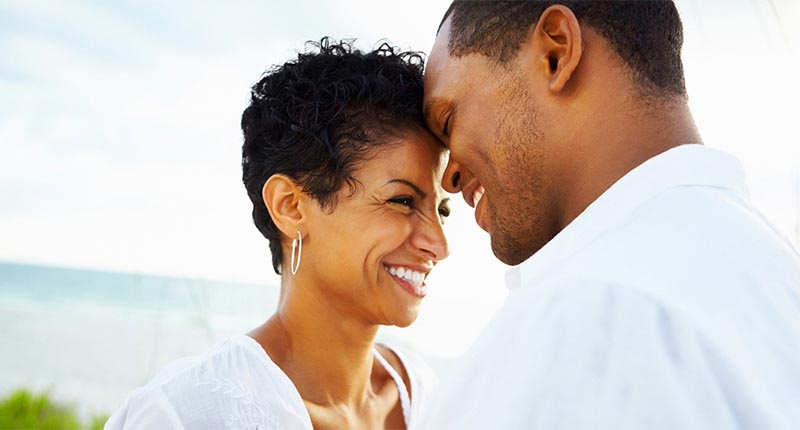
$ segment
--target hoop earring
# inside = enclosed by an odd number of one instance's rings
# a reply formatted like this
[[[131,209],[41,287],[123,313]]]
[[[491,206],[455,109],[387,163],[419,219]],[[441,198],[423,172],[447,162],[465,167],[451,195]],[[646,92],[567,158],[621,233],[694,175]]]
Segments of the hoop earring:
[[[292,275],[296,275],[300,265],[302,254],[302,238],[300,230],[297,230],[298,239],[293,239],[292,245],[291,264],[291,269]],[[298,254],[295,260],[295,252]]]

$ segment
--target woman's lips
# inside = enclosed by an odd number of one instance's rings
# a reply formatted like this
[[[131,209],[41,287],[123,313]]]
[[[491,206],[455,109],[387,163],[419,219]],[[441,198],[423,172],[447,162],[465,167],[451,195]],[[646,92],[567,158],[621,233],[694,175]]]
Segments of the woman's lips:
[[[416,297],[423,298],[427,293],[427,286],[424,281],[427,276],[428,272],[418,271],[408,267],[391,265],[384,265],[384,268],[391,278],[407,292]]]

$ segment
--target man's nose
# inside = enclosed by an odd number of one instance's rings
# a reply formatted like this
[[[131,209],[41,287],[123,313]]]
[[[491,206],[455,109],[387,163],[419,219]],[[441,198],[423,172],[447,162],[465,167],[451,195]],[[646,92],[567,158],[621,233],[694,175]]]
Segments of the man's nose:
[[[464,182],[463,179],[462,168],[459,163],[453,160],[452,156],[448,159],[448,163],[442,178],[442,186],[444,190],[450,193],[457,193],[461,191]]]

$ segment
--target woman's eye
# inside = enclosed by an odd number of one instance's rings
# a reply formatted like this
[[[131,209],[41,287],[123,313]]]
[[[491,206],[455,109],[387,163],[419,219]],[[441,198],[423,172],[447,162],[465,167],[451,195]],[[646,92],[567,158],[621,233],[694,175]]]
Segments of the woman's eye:
[[[402,205],[410,208],[414,208],[414,201],[412,197],[408,196],[403,196],[399,197],[396,197],[389,200],[389,202]]]
[[[448,116],[443,126],[443,136],[449,136],[450,132],[450,120],[451,116]]]

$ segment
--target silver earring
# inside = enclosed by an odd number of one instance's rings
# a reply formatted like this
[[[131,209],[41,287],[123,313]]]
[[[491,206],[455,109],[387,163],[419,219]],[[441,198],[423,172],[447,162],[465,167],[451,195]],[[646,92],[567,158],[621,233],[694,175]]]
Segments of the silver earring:
[[[300,230],[297,230],[298,239],[293,239],[292,245],[291,264],[291,271],[294,276],[297,272],[300,265],[302,254],[302,238]],[[295,253],[297,253],[297,256],[295,260]]]

